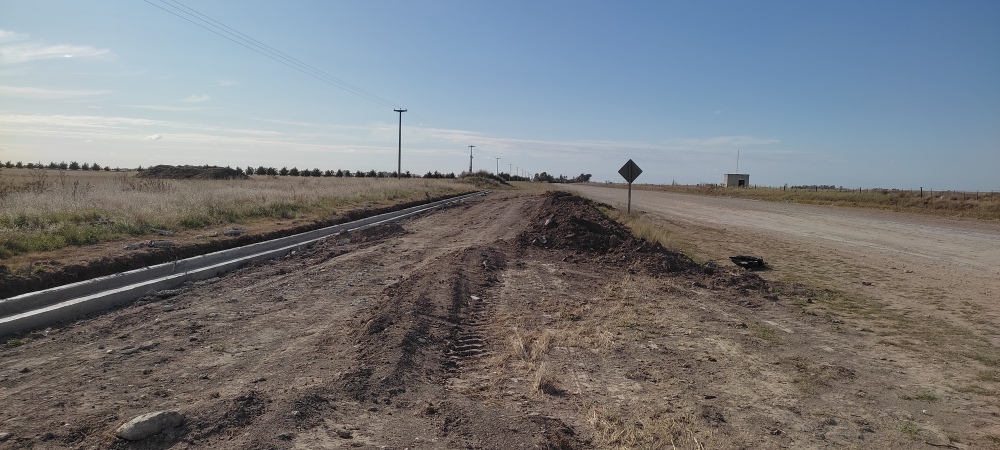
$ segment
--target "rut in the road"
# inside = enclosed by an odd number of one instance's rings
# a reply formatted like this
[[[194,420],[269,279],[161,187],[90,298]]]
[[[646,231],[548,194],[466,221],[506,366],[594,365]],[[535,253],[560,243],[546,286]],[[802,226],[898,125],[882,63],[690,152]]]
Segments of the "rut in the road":
[[[401,282],[386,289],[384,297],[373,307],[372,313],[363,325],[358,340],[357,369],[344,377],[344,388],[358,401],[390,402],[401,393],[421,389],[421,382],[439,384],[458,373],[471,362],[487,354],[490,347],[484,336],[483,326],[489,319],[489,290],[498,283],[506,262],[506,255],[501,251],[491,248],[471,248],[440,258],[426,270],[412,275]]]
[[[464,366],[488,354],[489,350],[482,328],[489,318],[489,305],[486,297],[488,289],[500,282],[498,273],[505,269],[506,255],[494,249],[477,252],[473,249],[464,253],[462,260],[467,264],[479,261],[485,276],[476,287],[467,277],[456,277],[453,288],[451,305],[448,320],[453,324],[449,334],[448,345],[446,352],[448,370],[452,373],[459,373]]]

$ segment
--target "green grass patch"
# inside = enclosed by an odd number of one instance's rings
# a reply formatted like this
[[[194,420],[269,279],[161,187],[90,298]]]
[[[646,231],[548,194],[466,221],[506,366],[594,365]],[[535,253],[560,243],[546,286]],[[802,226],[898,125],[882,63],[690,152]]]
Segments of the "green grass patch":
[[[991,390],[975,384],[971,384],[964,386],[952,387],[956,392],[963,393],[973,393],[981,395],[992,396],[996,395],[996,391]]]
[[[769,343],[776,345],[781,343],[780,337],[777,331],[773,328],[765,325],[756,324],[750,326],[751,331],[753,332],[754,336]]]
[[[912,422],[902,422],[898,428],[899,431],[911,439],[915,440],[918,438],[919,428]]]
[[[965,356],[971,359],[978,361],[983,364],[992,367],[1000,367],[1000,355],[997,354],[996,351],[991,349],[990,351],[980,351],[972,353],[966,353]]]
[[[980,381],[993,382],[1000,382],[1000,372],[994,371],[983,371],[978,373],[976,379]]]

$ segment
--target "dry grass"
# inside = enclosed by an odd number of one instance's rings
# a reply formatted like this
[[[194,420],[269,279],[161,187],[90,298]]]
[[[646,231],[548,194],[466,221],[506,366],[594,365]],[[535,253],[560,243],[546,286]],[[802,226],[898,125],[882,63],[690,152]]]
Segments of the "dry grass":
[[[700,263],[704,262],[692,255],[697,255],[697,249],[691,241],[679,238],[656,223],[648,219],[640,212],[629,214],[622,210],[599,207],[598,209],[610,219],[619,223],[628,228],[633,235],[649,242],[655,242],[670,250],[686,254]]]
[[[587,423],[591,426],[607,448],[623,450],[630,449],[648,449],[652,450],[667,449],[704,449],[712,436],[702,427],[697,425],[694,419],[689,415],[665,415],[655,418],[648,418],[637,421],[631,416],[617,412],[607,407],[592,407],[586,414]]]
[[[288,219],[327,220],[346,210],[381,206],[473,191],[471,185],[451,180],[346,178],[254,177],[249,180],[178,180],[140,179],[129,173],[19,169],[3,169],[0,173],[0,258],[76,245],[93,244],[125,237],[150,234],[155,229],[177,230]]]
[[[537,368],[535,372],[533,385],[534,389],[540,393],[552,395],[560,394],[563,392],[559,385],[558,377],[552,368],[550,364],[546,362],[542,362]]]
[[[922,197],[919,190],[870,189],[860,192],[856,189],[821,189],[817,190],[776,188],[755,186],[751,188],[726,188],[712,185],[704,186],[632,184],[635,189],[761,200],[766,201],[872,208],[911,212],[961,216],[985,219],[1000,219],[1000,192],[968,192],[924,190]],[[621,183],[602,186],[625,187]]]

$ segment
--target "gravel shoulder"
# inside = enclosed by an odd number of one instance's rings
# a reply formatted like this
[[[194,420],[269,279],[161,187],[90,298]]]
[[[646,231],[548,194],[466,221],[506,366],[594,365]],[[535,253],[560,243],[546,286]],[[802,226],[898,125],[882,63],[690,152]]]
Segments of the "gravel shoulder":
[[[662,213],[663,224],[695,248],[699,259],[729,252],[759,254],[776,267],[760,276],[724,263],[704,265],[635,238],[599,213],[593,204],[573,196],[506,191],[398,223],[328,240],[288,257],[249,266],[215,280],[139,300],[123,308],[27,334],[0,349],[0,448],[95,448],[134,449],[197,448],[484,448],[990,448],[1000,437],[995,348],[991,325],[949,309],[921,306],[941,316],[932,322],[917,308],[878,296],[897,272],[921,277],[918,266],[879,267],[868,260],[861,265],[841,249],[778,239],[778,234],[687,221]],[[137,442],[115,438],[115,429],[135,416],[161,410],[176,410],[185,416],[183,424]],[[817,288],[816,284],[848,279],[848,269],[858,277],[840,290]],[[791,257],[813,262],[809,271],[797,269]],[[913,326],[928,323],[932,331],[916,333]],[[835,267],[816,270],[816,260]]]

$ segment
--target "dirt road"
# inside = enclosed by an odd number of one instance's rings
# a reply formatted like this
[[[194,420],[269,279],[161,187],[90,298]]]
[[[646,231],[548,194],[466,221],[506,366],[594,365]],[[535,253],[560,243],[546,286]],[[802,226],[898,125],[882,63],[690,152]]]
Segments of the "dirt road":
[[[154,293],[123,308],[14,338],[0,349],[0,448],[102,448],[125,449],[210,448],[520,449],[637,448],[988,448],[1000,442],[999,374],[995,327],[986,320],[925,306],[945,318],[933,320],[875,295],[890,284],[835,251],[809,256],[816,249],[755,231],[693,223],[665,214],[659,220],[701,255],[760,252],[777,267],[762,278],[731,265],[707,266],[635,238],[588,203],[569,195],[502,192],[397,224],[329,239],[304,251],[176,291]],[[176,410],[185,416],[183,425],[135,442],[115,437],[115,428],[134,416],[157,410]],[[796,281],[837,282],[845,269],[874,285],[844,291],[817,289]],[[795,271],[793,259],[827,262],[835,273]],[[886,277],[905,268],[881,269]]]
[[[705,251],[701,256],[711,259],[721,259],[739,253],[759,255],[777,269],[769,278],[799,279],[803,277],[821,280],[838,288],[861,292],[879,299],[891,307],[938,315],[971,326],[967,319],[1000,325],[1000,224],[989,222],[850,208],[781,203],[634,190],[633,209],[648,215],[650,219],[672,227],[694,229],[681,234],[707,230],[719,234],[719,239],[693,239]],[[624,190],[585,186],[570,186],[571,190],[597,200],[624,208]],[[1000,346],[995,330],[982,329],[994,345]]]

